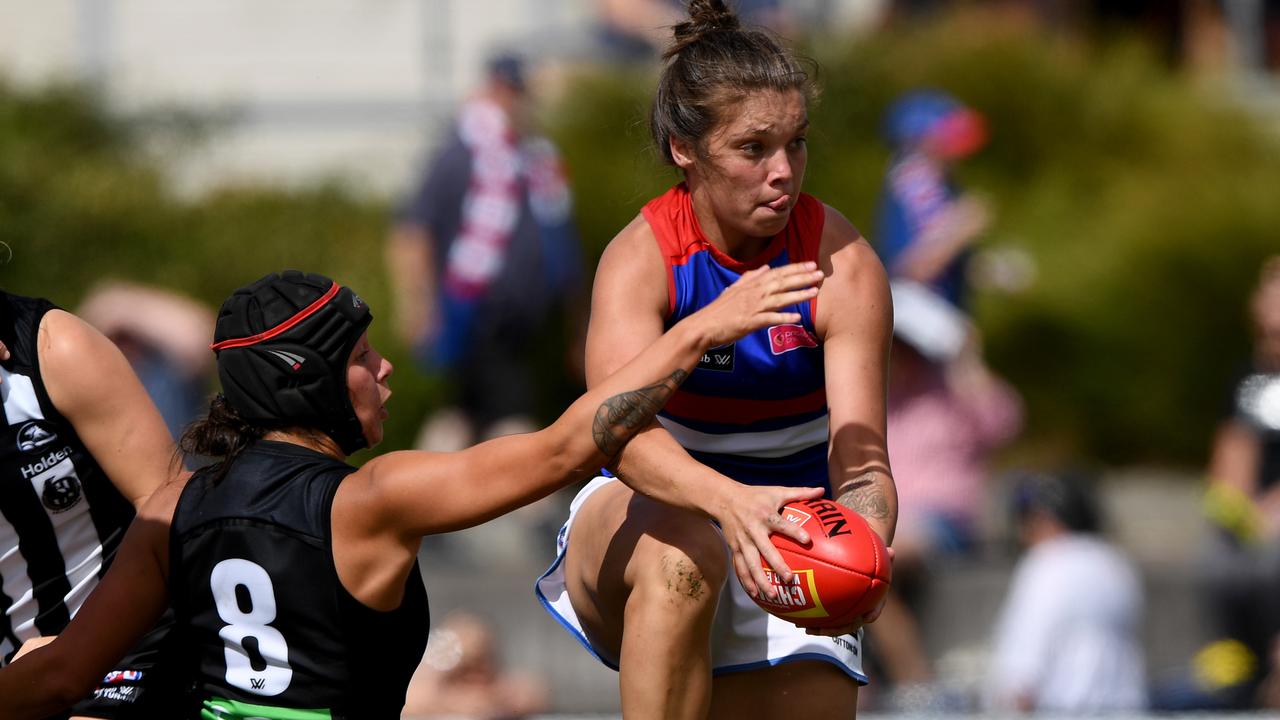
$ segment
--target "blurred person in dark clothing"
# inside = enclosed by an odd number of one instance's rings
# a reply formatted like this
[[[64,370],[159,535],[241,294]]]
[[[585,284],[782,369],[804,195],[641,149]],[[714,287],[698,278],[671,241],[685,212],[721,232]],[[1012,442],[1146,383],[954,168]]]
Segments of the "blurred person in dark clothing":
[[[425,371],[442,374],[456,391],[455,406],[440,412],[425,423],[419,448],[451,452],[481,439],[534,430],[535,388],[528,364],[536,340],[548,332],[557,307],[567,307],[583,295],[579,238],[571,216],[571,196],[563,165],[554,144],[529,130],[525,69],[521,59],[503,55],[489,62],[484,86],[465,102],[418,185],[399,211],[387,250],[399,336],[413,350]]]
[[[986,203],[960,191],[950,176],[951,164],[976,152],[987,141],[984,118],[946,93],[934,90],[919,90],[904,95],[893,103],[886,116],[884,130],[893,152],[880,200],[877,248],[891,276],[924,284],[961,309],[967,307],[967,274],[972,244],[990,224]]]
[[[1254,329],[1254,350],[1247,367],[1234,385],[1229,413],[1216,430],[1209,466],[1205,508],[1211,528],[1198,572],[1215,637],[1196,658],[1197,687],[1206,694],[1197,705],[1239,707],[1253,706],[1257,701],[1254,693],[1267,675],[1276,671],[1273,646],[1280,635],[1280,526],[1280,255],[1266,261],[1249,305]]]

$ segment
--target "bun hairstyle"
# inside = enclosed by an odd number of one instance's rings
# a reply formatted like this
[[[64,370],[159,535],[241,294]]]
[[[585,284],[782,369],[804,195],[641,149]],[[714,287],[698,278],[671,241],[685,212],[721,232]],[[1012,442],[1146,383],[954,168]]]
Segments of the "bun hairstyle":
[[[672,41],[663,54],[666,65],[660,77],[651,110],[650,127],[652,139],[667,164],[675,165],[669,142],[673,137],[689,144],[703,157],[705,137],[724,119],[726,109],[751,92],[763,90],[783,91],[799,90],[807,101],[813,99],[814,91],[809,74],[798,59],[769,32],[759,28],[744,28],[736,14],[721,0],[691,0],[688,5],[689,19],[674,26]]]
[[[689,3],[688,11],[690,16],[689,20],[678,24],[673,27],[674,42],[664,51],[662,58],[667,61],[687,46],[711,32],[740,30],[741,25],[740,20],[725,4],[722,0],[694,0]]]

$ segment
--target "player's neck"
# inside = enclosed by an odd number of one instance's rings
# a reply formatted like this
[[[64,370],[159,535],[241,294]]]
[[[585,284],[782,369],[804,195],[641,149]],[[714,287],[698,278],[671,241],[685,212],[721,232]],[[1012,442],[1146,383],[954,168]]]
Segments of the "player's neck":
[[[696,189],[691,189],[692,206],[700,228],[707,241],[718,250],[735,260],[744,262],[755,259],[768,245],[773,238],[749,236],[721,222],[710,199]]]
[[[268,431],[263,437],[267,440],[296,444],[340,460],[345,460],[346,456],[329,436],[316,430],[289,428],[285,429]]]

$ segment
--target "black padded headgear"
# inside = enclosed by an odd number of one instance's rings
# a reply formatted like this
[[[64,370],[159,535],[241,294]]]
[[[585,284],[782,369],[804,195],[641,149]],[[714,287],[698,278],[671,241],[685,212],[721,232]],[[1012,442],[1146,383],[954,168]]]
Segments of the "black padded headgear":
[[[264,427],[306,427],[319,429],[329,435],[347,455],[367,446],[362,427],[351,403],[346,382],[347,361],[358,339],[373,319],[367,305],[352,291],[321,275],[290,270],[270,275],[236,291],[221,305],[212,347],[217,356],[218,373],[226,400],[246,421]]]

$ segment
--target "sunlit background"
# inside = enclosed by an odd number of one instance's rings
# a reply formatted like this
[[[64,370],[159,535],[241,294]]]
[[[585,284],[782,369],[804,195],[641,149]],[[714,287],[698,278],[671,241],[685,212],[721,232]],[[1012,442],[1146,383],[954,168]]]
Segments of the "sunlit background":
[[[985,201],[992,219],[976,245],[972,307],[988,365],[1021,393],[1027,413],[1021,435],[992,458],[978,551],[961,560],[934,563],[919,612],[936,685],[964,709],[981,684],[992,623],[1017,555],[1006,518],[1009,472],[1083,466],[1099,473],[1109,535],[1138,563],[1146,591],[1144,642],[1151,686],[1196,675],[1198,653],[1213,636],[1197,597],[1197,560],[1208,525],[1201,505],[1214,430],[1230,409],[1232,383],[1251,359],[1249,300],[1265,258],[1280,250],[1280,7],[1268,0],[1071,1],[783,0],[768,21],[819,67],[806,189],[842,211],[875,244],[877,209],[890,152],[882,130],[885,109],[903,92],[924,87],[944,90],[984,115],[990,139],[980,152],[956,165],[956,182]],[[615,3],[583,0],[44,0],[0,2],[0,286],[75,309],[100,282],[129,281],[176,292],[212,308],[233,289],[267,272],[290,267],[325,273],[355,287],[375,310],[371,337],[397,365],[387,440],[373,453],[412,446],[424,419],[450,396],[446,382],[416,363],[393,327],[384,251],[394,216],[463,99],[483,81],[487,60],[502,53],[522,56],[538,123],[564,154],[588,276],[605,244],[648,199],[678,179],[648,147],[646,112],[659,64],[640,31],[625,44],[617,39]],[[454,608],[470,608],[493,628],[502,665],[545,690],[547,713],[617,713],[616,675],[595,664],[537,605],[531,587],[553,550],[556,512],[522,514],[452,539],[427,541],[423,555],[436,625]],[[539,421],[552,419],[582,388],[564,349],[578,338],[572,316],[550,327],[537,352]],[[900,710],[884,689],[872,711]],[[451,663],[438,638],[428,656]]]

